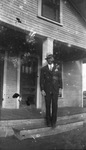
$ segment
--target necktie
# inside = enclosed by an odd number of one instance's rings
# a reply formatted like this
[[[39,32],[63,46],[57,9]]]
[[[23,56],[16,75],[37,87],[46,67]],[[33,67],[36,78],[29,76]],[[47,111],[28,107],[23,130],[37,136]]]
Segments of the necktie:
[[[50,69],[52,72],[52,65],[50,65]]]

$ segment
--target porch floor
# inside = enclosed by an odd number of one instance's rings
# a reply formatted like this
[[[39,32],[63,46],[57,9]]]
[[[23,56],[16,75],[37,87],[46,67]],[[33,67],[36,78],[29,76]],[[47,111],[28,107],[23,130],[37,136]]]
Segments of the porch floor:
[[[41,110],[39,109],[34,108],[36,107],[24,106],[26,107],[22,107],[18,109],[7,109],[1,108],[0,111],[0,120],[14,120],[29,119],[35,119],[44,118],[45,113],[41,113]],[[67,116],[73,115],[76,114],[86,113],[86,108],[78,107],[62,107],[64,108],[60,107],[62,108],[58,108],[58,117]]]

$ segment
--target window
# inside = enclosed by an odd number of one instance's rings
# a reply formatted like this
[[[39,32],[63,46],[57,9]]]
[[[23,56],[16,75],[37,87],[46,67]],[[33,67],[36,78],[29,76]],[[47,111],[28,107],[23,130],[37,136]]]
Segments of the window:
[[[38,16],[44,18],[42,19],[46,19],[46,20],[58,23],[61,23],[61,2],[60,1],[62,0],[39,0],[38,12]]]

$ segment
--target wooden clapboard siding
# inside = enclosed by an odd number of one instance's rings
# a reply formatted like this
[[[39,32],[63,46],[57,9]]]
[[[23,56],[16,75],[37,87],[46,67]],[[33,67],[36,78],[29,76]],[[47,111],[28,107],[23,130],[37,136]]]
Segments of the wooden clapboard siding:
[[[85,22],[72,6],[66,1],[62,0],[62,14],[63,26],[58,25],[42,19],[38,17],[37,18],[38,12],[38,0],[13,0],[15,1],[7,0],[4,0],[0,1],[0,19],[5,22],[21,28],[26,30],[30,30],[32,29],[35,31],[39,34],[47,37],[51,37],[54,39],[65,42],[75,45],[76,45],[80,47],[86,48],[86,24]],[[21,23],[18,23],[16,20],[16,18],[19,18],[21,21]]]
[[[76,44],[80,43],[80,47],[82,44],[82,47],[85,43],[86,33],[85,29],[86,31],[86,24],[80,16],[78,16],[77,12],[75,12],[73,8],[69,7],[68,9],[68,7],[64,5],[64,9],[63,12],[64,10],[64,15],[65,17],[63,21],[65,21],[62,23],[66,25],[64,25],[64,30],[67,31],[67,35],[69,35],[70,33],[69,40],[72,41],[72,40],[76,42]]]

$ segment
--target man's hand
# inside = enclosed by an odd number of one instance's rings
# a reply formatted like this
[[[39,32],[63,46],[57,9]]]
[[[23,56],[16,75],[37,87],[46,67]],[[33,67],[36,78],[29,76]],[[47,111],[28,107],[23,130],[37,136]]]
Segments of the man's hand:
[[[63,89],[59,88],[59,95],[62,95],[62,90]]]
[[[42,90],[41,93],[43,96],[46,96],[46,94],[44,90]]]

